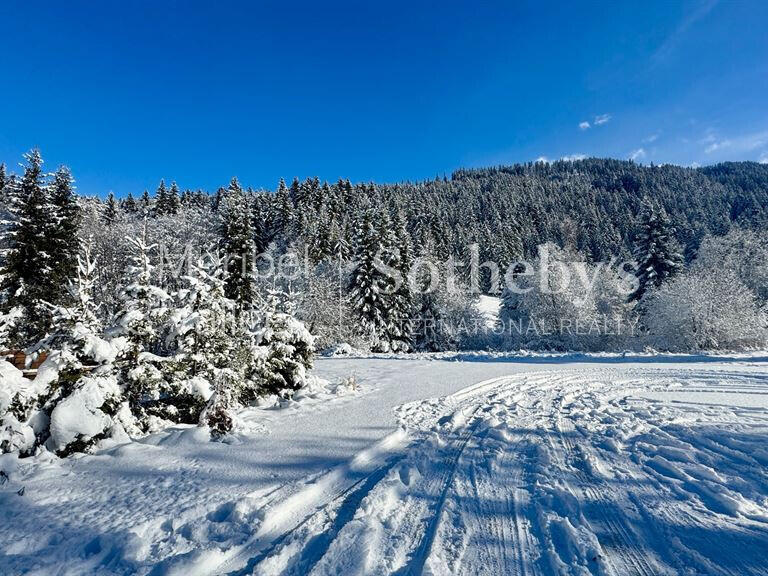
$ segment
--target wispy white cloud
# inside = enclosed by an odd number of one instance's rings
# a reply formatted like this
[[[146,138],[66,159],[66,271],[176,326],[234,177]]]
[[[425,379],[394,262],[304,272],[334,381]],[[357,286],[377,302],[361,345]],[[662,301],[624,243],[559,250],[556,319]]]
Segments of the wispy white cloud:
[[[577,153],[575,154],[568,155],[561,157],[562,162],[563,161],[569,161],[569,162],[581,160],[585,159],[587,156],[584,154]]]
[[[704,144],[711,144],[717,141],[716,131],[711,127],[706,129],[704,136],[699,140],[699,143]]]
[[[651,60],[653,65],[659,64],[666,60],[674,51],[684,36],[691,27],[710,13],[717,4],[719,0],[703,0],[694,9],[684,16],[676,28],[665,39],[653,54]]]
[[[642,159],[647,156],[646,155],[646,151],[641,147],[631,152],[628,157],[630,160],[637,161]]]
[[[589,128],[595,127],[606,124],[611,120],[612,116],[611,114],[599,114],[601,115],[596,115],[591,124],[589,121],[585,120],[579,123],[579,130],[584,131],[591,129]]]
[[[764,151],[763,151],[758,160],[759,163],[764,164],[768,164],[768,150]]]
[[[661,133],[657,132],[653,134],[652,134],[647,137],[643,139],[643,143],[652,143],[659,139],[660,134]]]
[[[706,144],[704,151],[707,154],[712,154],[718,152],[727,151],[732,154],[741,154],[753,151],[768,145],[768,130],[745,134],[733,137],[719,138],[712,132],[708,132],[699,143]]]
[[[595,116],[594,121],[594,125],[597,126],[605,124],[610,121],[612,117],[611,114],[603,114]]]
[[[545,156],[539,156],[535,161],[535,162],[550,163],[550,159]]]

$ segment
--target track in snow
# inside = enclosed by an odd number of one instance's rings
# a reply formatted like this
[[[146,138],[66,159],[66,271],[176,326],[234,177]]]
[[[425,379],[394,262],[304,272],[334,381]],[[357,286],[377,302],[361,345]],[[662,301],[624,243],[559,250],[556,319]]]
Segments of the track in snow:
[[[768,394],[767,379],[752,373],[660,369],[595,368],[582,371],[541,372],[486,381],[446,397],[402,406],[399,410],[404,438],[369,461],[367,468],[336,470],[296,490],[294,498],[304,503],[286,514],[284,502],[277,500],[263,512],[266,524],[272,510],[282,519],[267,530],[261,527],[250,541],[228,554],[214,572],[238,574],[508,574],[515,575],[572,574],[652,575],[663,574],[765,574],[764,562],[768,555],[768,412],[700,401],[700,394],[735,393]]]

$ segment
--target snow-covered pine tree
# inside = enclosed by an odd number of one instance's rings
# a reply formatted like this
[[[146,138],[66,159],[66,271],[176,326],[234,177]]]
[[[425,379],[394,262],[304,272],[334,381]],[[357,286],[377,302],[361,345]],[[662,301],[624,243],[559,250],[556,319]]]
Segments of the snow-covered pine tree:
[[[420,261],[409,277],[409,282],[418,293],[416,297],[416,316],[417,322],[415,326],[414,345],[418,350],[433,351],[440,351],[448,348],[443,328],[444,318],[444,305],[442,301],[440,286],[434,286],[433,271],[427,263],[434,265],[438,277],[441,272],[437,263],[433,262],[434,254],[434,246],[429,231],[423,230],[421,237],[418,255]]]
[[[169,213],[169,194],[165,184],[164,179],[161,179],[155,194],[155,215],[161,216]]]
[[[128,214],[135,214],[138,210],[138,205],[132,193],[130,191],[125,199],[121,203],[121,207],[124,212]]]
[[[140,236],[126,238],[132,250],[131,264],[126,271],[127,282],[122,291],[123,309],[117,315],[116,335],[126,336],[131,346],[131,356],[135,360],[141,351],[156,351],[157,333],[157,315],[169,299],[169,295],[153,284],[152,278],[153,266],[150,259],[150,251],[157,247],[147,243],[147,229],[145,220],[142,226]]]
[[[156,247],[147,243],[147,224],[145,219],[139,236],[127,238],[132,250],[131,263],[126,274],[126,284],[121,293],[122,304],[108,333],[113,340],[121,339],[118,361],[127,399],[130,403],[132,412],[142,419],[145,428],[150,427],[145,419],[145,404],[147,399],[158,399],[166,380],[161,368],[165,361],[156,354],[163,352],[164,340],[161,331],[167,320],[170,297],[166,292],[153,284],[152,275],[153,267],[150,260],[150,251]]]
[[[281,178],[279,182],[277,191],[275,196],[276,212],[276,223],[277,233],[282,235],[284,239],[288,235],[293,222],[293,203],[292,196],[285,184],[285,181]],[[298,180],[294,180],[297,189],[298,191]]]
[[[252,230],[255,254],[261,254],[266,250],[272,240],[274,233],[274,227],[273,216],[270,209],[270,197],[265,193],[258,193],[253,197],[252,208]]]
[[[14,176],[6,174],[6,169],[5,164],[0,164],[0,286],[2,286],[2,272],[5,267],[5,262],[8,251],[12,243],[12,236],[17,220],[17,210],[18,206],[17,197],[18,188]],[[0,291],[0,309],[5,298]]]
[[[318,209],[324,204],[330,204],[333,199],[333,193],[330,186],[326,180],[321,186],[315,200],[315,208]]]
[[[147,189],[146,188],[143,192],[139,202],[139,207],[141,214],[145,217],[149,215],[150,211],[151,203],[151,199]]]
[[[276,292],[270,292],[265,303],[259,310],[261,328],[256,333],[256,341],[263,355],[258,366],[258,383],[261,391],[287,398],[306,384],[308,372],[312,366],[314,351],[314,339],[302,322],[295,318],[293,308],[284,294],[282,298]]]
[[[231,432],[235,426],[232,411],[235,406],[235,402],[233,398],[233,390],[238,386],[239,378],[230,368],[225,368],[216,373],[213,383],[213,392],[202,410],[198,420],[198,424],[209,428],[212,438],[219,439]]]
[[[308,371],[312,366],[313,339],[302,323],[295,318],[286,299],[280,300],[275,293],[255,312],[256,321],[253,328],[248,323],[251,315],[236,315],[236,303],[225,296],[225,280],[223,267],[214,260],[209,264],[198,260],[186,280],[189,287],[181,292],[182,306],[172,314],[173,338],[177,344],[178,366],[186,366],[185,372],[190,379],[185,388],[197,390],[205,388],[203,384],[193,384],[202,379],[209,384],[213,392],[199,417],[200,424],[209,426],[213,435],[221,435],[231,430],[235,419],[232,410],[252,402],[260,394],[276,394],[286,398],[305,385]],[[177,391],[174,396],[181,399],[181,394]]]
[[[493,256],[492,260],[499,265],[501,269],[505,269],[513,262],[517,261],[523,257],[523,248],[519,225],[514,216],[509,216],[504,222],[495,232],[492,237],[491,242],[498,243],[498,250]]]
[[[64,286],[77,272],[77,261],[80,249],[79,231],[81,219],[81,212],[74,190],[74,181],[69,170],[66,166],[61,166],[55,174],[51,188],[51,204],[55,213],[55,218],[50,238],[52,261],[52,282],[58,286]]]
[[[76,255],[76,278],[68,284],[71,304],[58,306],[46,303],[52,310],[52,330],[36,347],[37,350],[46,350],[50,353],[39,370],[47,384],[38,390],[38,396],[27,398],[26,406],[16,401],[16,416],[29,423],[35,432],[35,445],[44,444],[50,450],[62,456],[75,452],[85,452],[102,439],[115,434],[125,436],[123,423],[132,428],[132,420],[128,412],[122,412],[122,395],[112,364],[119,350],[100,336],[101,329],[93,294],[96,264],[92,256],[91,239],[83,243],[82,254]]]
[[[228,409],[243,396],[254,397],[255,393],[246,393],[246,375],[249,365],[249,339],[243,324],[236,317],[235,302],[225,297],[225,283],[223,263],[217,256],[210,255],[207,259],[200,258],[192,264],[188,275],[184,277],[185,287],[176,294],[179,301],[169,320],[170,330],[168,339],[175,351],[176,368],[169,392],[179,421],[207,423],[214,428],[211,422],[206,421],[214,404],[219,409]],[[218,397],[211,399],[211,388]]]
[[[630,301],[640,301],[648,290],[659,287],[682,269],[683,259],[674,236],[674,229],[666,212],[663,207],[656,206],[646,199],[641,224],[641,228],[636,241],[634,256],[638,266],[638,289],[628,297]]]
[[[331,222],[326,205],[322,205],[319,211],[314,219],[315,223],[310,229],[310,235],[308,239],[309,252],[314,262],[321,262],[325,260],[333,258],[333,247],[331,241]]]
[[[292,231],[293,240],[288,244],[295,253],[304,253],[304,247],[307,246],[310,240],[313,236],[315,225],[315,220],[309,208],[298,210],[298,215],[294,220],[294,225]]]
[[[382,249],[380,236],[373,221],[381,216],[368,209],[357,224],[355,235],[355,265],[351,278],[352,305],[358,316],[362,335],[369,343],[374,350],[385,351],[389,349],[389,332],[391,313],[391,299],[387,291],[390,286],[390,279],[381,271],[380,250]]]
[[[340,265],[350,257],[350,245],[347,239],[346,228],[345,222],[340,222],[338,218],[333,218],[329,228],[329,241],[332,257],[335,262]]]
[[[403,267],[402,271],[407,273],[413,263],[413,247],[411,238],[407,230],[406,222],[401,210],[395,208],[392,224],[392,228],[394,233],[396,246],[400,254],[401,263]]]
[[[253,242],[249,201],[239,184],[236,178],[233,178],[226,192],[222,197],[220,209],[222,217],[221,237],[227,260],[226,279],[226,295],[236,302],[238,313],[252,308],[254,296],[253,267]]]
[[[301,206],[304,202],[304,194],[305,190],[302,186],[297,176],[293,178],[289,191],[290,199],[293,205],[297,206]]]
[[[217,257],[209,256],[209,261],[199,257],[191,266],[190,274],[184,278],[186,287],[179,292],[180,305],[172,314],[171,323],[173,327],[170,337],[175,340],[177,352],[188,366],[188,372],[192,377],[203,376],[213,383],[217,371],[232,364],[234,359],[233,346],[237,345],[238,322],[235,316],[235,303],[226,297],[225,292],[226,283],[222,263]]]
[[[222,187],[219,187],[213,197],[212,202],[212,206],[214,211],[218,212],[220,209],[223,197],[226,193],[226,189]]]
[[[109,192],[102,214],[102,218],[103,222],[107,225],[111,225],[117,220],[118,214],[118,205],[113,192]]]
[[[4,163],[0,163],[0,234],[2,234],[3,228],[9,215],[10,202],[10,198],[6,190],[7,176],[6,171],[6,167]],[[0,249],[2,249],[1,245]]]
[[[330,213],[337,218],[341,216],[344,212],[345,192],[345,185],[344,180],[340,178],[332,187],[332,192],[329,204]]]
[[[170,190],[167,193],[167,200],[166,213],[169,214],[174,215],[178,213],[181,206],[181,202],[179,189],[176,181],[172,182]]]
[[[307,177],[299,186],[299,191],[297,196],[293,196],[300,215],[307,209],[311,207],[313,203],[315,192],[313,185],[313,181]]]
[[[414,300],[409,279],[410,268],[413,262],[412,245],[406,229],[404,220],[400,211],[396,210],[392,222],[391,233],[381,236],[389,241],[389,246],[386,252],[389,266],[399,273],[401,281],[399,286],[393,286],[394,291],[391,297],[389,324],[389,338],[392,348],[403,351],[409,349],[412,341],[411,334],[411,321],[414,308]],[[382,219],[383,223],[388,219]]]
[[[511,330],[521,322],[526,317],[521,294],[510,288],[510,282],[516,282],[519,276],[524,270],[519,265],[512,269],[507,268],[502,290],[498,319],[498,324],[497,328],[502,332]]]
[[[43,159],[36,149],[25,155],[27,162],[23,176],[14,188],[15,219],[11,231],[11,244],[6,254],[5,265],[2,274],[2,289],[6,297],[4,304],[5,311],[20,305],[24,311],[24,320],[18,324],[18,330],[12,339],[17,344],[24,346],[40,339],[50,327],[50,310],[41,303],[61,293],[61,287],[54,283],[52,275],[52,255],[50,251],[50,240],[53,229],[53,208],[50,203],[49,192],[42,170]]]
[[[23,321],[23,309],[20,307],[15,307],[4,313],[0,311],[0,350],[6,350],[11,347],[13,343],[12,339],[16,331],[18,322]]]
[[[81,254],[76,254],[74,265],[74,282],[71,278],[67,286],[70,296],[68,306],[56,306],[49,304],[54,309],[52,333],[45,340],[46,346],[56,349],[61,349],[62,344],[69,347],[77,356],[93,357],[93,344],[102,345],[98,342],[93,342],[93,336],[101,332],[102,328],[97,311],[98,307],[94,299],[94,286],[96,279],[96,262],[93,256],[93,241],[91,237],[83,242]]]

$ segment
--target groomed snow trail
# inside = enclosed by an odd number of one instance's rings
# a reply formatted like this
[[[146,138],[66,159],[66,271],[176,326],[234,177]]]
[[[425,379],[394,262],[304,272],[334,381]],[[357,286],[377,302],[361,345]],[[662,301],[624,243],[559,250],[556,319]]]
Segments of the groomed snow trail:
[[[765,574],[768,551],[768,413],[765,409],[714,402],[711,396],[768,394],[768,377],[755,372],[592,368],[531,373],[489,380],[443,398],[406,404],[397,410],[403,427],[399,440],[408,447],[337,498],[313,511],[276,540],[251,548],[250,562],[222,564],[233,573],[278,574],[611,574],[616,576],[675,574]]]

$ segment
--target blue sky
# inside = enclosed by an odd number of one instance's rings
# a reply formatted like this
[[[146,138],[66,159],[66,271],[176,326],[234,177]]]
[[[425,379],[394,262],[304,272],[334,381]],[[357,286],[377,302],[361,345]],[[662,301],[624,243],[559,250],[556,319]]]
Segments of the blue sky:
[[[71,166],[82,194],[139,193],[164,178],[185,187],[214,189],[236,175],[246,186],[274,188],[279,177],[393,181],[449,174],[454,168],[588,155],[635,159],[646,163],[708,164],[724,160],[768,160],[768,1],[727,1],[562,3],[522,2],[332,2],[135,1],[69,2],[6,0],[0,4],[0,65],[0,160],[14,166],[29,147],[40,147],[50,169],[63,162]]]

